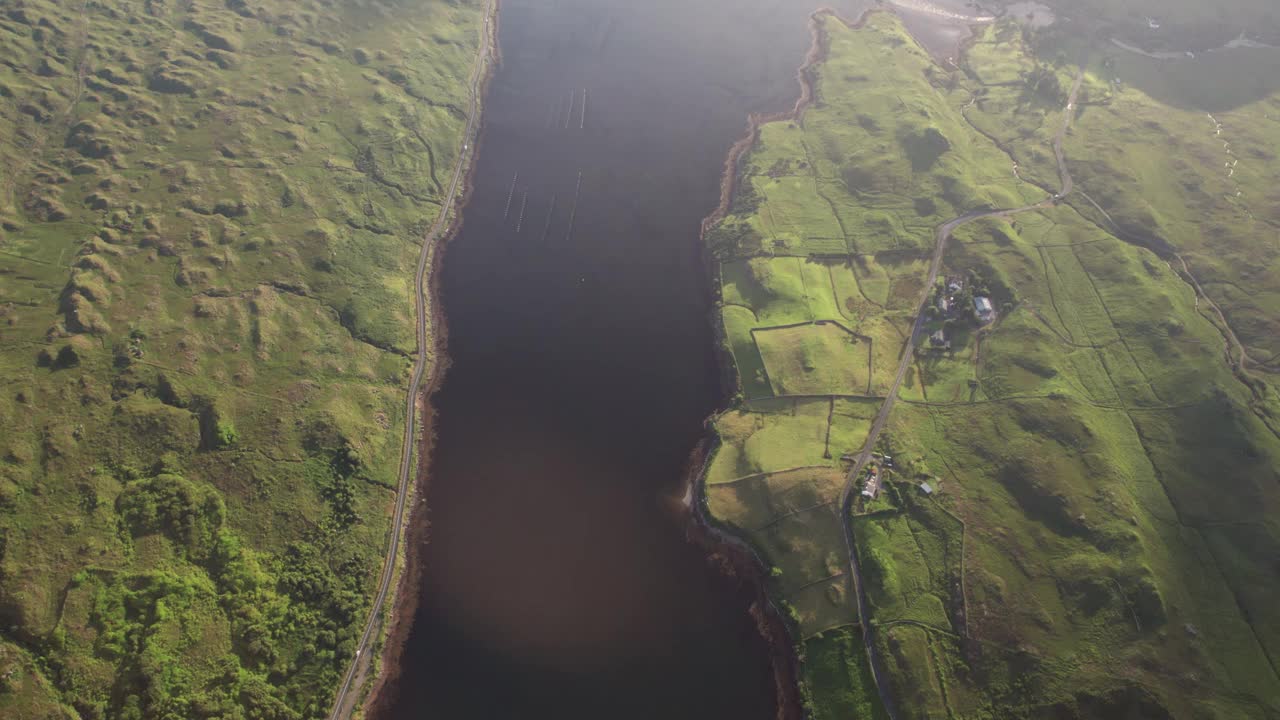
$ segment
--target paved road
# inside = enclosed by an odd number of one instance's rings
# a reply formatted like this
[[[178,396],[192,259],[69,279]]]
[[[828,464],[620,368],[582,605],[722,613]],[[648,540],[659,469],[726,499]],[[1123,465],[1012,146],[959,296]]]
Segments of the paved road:
[[[416,470],[414,447],[417,431],[416,422],[417,402],[430,361],[428,357],[431,342],[428,334],[426,277],[433,248],[450,225],[451,210],[461,191],[469,159],[474,151],[474,136],[478,119],[480,85],[484,76],[489,58],[495,6],[491,0],[485,12],[480,45],[470,81],[470,96],[466,128],[463,135],[463,145],[440,214],[424,236],[415,273],[415,298],[417,349],[412,377],[406,401],[406,417],[398,484],[390,536],[379,586],[368,619],[329,716],[330,720],[338,720],[351,714],[358,699],[351,691],[360,687],[369,666],[371,645],[377,637],[383,608],[393,580],[404,522],[407,498]]]
[[[1037,203],[1019,208],[973,211],[949,221],[938,228],[935,235],[935,248],[920,301],[918,314],[911,333],[903,347],[897,372],[870,430],[864,445],[846,479],[840,498],[840,512],[857,602],[858,615],[873,677],[887,714],[893,720],[898,718],[874,645],[874,626],[870,623],[871,616],[853,536],[851,521],[852,502],[857,481],[869,461],[878,439],[887,423],[902,384],[913,363],[916,340],[921,333],[927,314],[923,311],[935,287],[945,254],[947,244],[953,232],[964,224],[987,217],[1005,217],[1053,206],[1073,190],[1074,184],[1066,164],[1063,142],[1070,125],[1084,77],[1082,68],[1078,71],[1066,105],[1063,122],[1052,141],[1062,186],[1059,192]]]

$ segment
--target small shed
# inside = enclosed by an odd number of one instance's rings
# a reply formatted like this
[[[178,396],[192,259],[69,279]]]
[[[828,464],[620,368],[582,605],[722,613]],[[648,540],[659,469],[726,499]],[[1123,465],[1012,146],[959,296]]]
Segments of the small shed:
[[[932,485],[927,482],[922,482],[919,487],[922,492],[926,495],[930,495],[934,494],[935,490]]]

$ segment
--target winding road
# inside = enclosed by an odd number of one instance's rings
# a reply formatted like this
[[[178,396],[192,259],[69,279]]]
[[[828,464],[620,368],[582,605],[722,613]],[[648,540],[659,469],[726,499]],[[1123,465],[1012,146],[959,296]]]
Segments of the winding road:
[[[896,720],[898,716],[875,650],[874,630],[855,545],[852,526],[852,502],[857,481],[868,462],[877,442],[887,423],[902,384],[913,363],[916,340],[921,333],[927,315],[924,311],[940,273],[948,241],[955,230],[970,222],[987,217],[1005,217],[1054,206],[1074,189],[1074,183],[1067,167],[1063,145],[1084,79],[1082,67],[1077,72],[1064,112],[1064,119],[1052,142],[1062,186],[1060,191],[1037,203],[1014,209],[975,210],[947,222],[936,229],[934,250],[928,275],[923,287],[918,313],[912,331],[903,348],[897,373],[884,401],[874,420],[864,445],[846,479],[840,498],[840,512],[857,602],[858,617],[868,655],[871,672],[887,715],[892,720]]]
[[[382,612],[395,575],[396,560],[401,544],[407,500],[415,473],[414,443],[417,432],[417,408],[424,378],[431,363],[428,357],[432,342],[428,333],[426,280],[436,244],[451,225],[451,211],[463,187],[469,159],[474,152],[474,137],[479,117],[480,89],[490,57],[494,22],[495,0],[491,0],[485,9],[480,42],[469,86],[470,95],[466,126],[462,138],[462,145],[449,188],[442,202],[440,213],[423,237],[415,273],[416,353],[412,376],[406,400],[406,417],[397,490],[389,540],[379,585],[368,618],[329,715],[330,720],[351,716],[358,699],[352,691],[362,686],[371,660],[371,647],[382,624]]]

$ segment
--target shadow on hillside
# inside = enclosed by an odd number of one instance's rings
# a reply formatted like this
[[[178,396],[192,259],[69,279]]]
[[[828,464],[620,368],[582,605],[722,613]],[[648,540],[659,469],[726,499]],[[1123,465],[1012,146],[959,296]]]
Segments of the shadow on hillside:
[[[1193,58],[1160,60],[1139,56],[1115,47],[1108,50],[1119,78],[1124,82],[1142,91],[1158,101],[1179,109],[1213,112],[1223,112],[1265,99],[1280,92],[1280,49],[1231,49],[1202,54]]]

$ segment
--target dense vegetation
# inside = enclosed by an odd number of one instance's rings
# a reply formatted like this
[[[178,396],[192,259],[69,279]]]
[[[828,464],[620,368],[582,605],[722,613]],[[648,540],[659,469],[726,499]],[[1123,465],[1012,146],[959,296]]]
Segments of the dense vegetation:
[[[0,1],[0,395],[0,716],[30,718],[295,718],[324,716],[368,611],[388,532],[414,334],[412,278],[423,230],[435,216],[463,141],[468,88],[482,21],[479,1],[89,0]]]
[[[1076,185],[1063,204],[962,225],[948,246],[943,275],[963,282],[958,314],[928,324],[948,330],[949,348],[921,342],[879,448],[898,463],[877,499],[857,502],[851,523],[888,692],[902,717],[1015,718],[1269,718],[1280,714],[1280,514],[1280,427],[1276,414],[1273,248],[1280,218],[1274,190],[1280,98],[1256,86],[1208,109],[1182,90],[1194,84],[1088,33],[1026,27],[1011,18],[983,30],[955,71],[936,64],[891,15],[877,12],[857,31],[829,16],[822,18],[829,55],[815,70],[815,102],[799,119],[766,124],[739,168],[741,183],[731,213],[706,236],[718,268],[725,349],[741,380],[739,402],[715,421],[721,444],[707,472],[708,503],[716,517],[743,532],[775,567],[774,592],[791,608],[802,639],[808,697],[818,718],[880,713],[861,642],[837,504],[849,456],[863,446],[919,307],[937,225],[978,208],[1022,208],[1059,190],[1053,143],[1077,71],[1065,57],[1088,57],[1064,150]],[[1267,66],[1276,50],[1231,51],[1238,70]],[[970,317],[973,296],[992,298],[996,320],[982,327]]]

